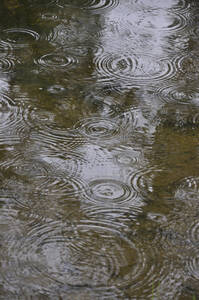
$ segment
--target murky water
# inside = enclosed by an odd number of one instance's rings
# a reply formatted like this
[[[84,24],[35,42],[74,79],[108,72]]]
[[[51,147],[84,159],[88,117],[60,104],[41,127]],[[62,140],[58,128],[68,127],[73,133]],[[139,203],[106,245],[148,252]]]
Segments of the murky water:
[[[126,299],[186,300],[199,299],[199,55],[199,3],[195,0],[81,0],[2,0],[0,4],[0,205],[0,299],[107,300]]]

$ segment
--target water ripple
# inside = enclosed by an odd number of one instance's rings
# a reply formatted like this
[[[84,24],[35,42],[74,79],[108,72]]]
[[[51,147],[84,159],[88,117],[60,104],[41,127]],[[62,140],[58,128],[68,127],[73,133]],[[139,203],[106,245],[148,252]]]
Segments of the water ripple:
[[[72,7],[81,9],[86,10],[90,10],[93,12],[101,13],[101,12],[105,10],[112,9],[118,6],[119,2],[119,0],[85,0],[81,1],[81,5],[78,0],[71,0],[66,2],[68,3],[62,3],[62,1],[60,1],[60,6],[65,7]]]
[[[50,149],[46,151],[42,151],[41,156],[40,154],[41,159],[49,165],[50,165],[53,172],[58,173],[63,173],[67,174],[71,176],[75,176],[80,174],[82,169],[85,164],[87,164],[87,160],[84,157],[84,156],[77,152],[71,151],[58,151],[51,149]]]
[[[87,118],[82,120],[77,123],[76,124],[74,128],[79,130],[79,132],[86,137],[90,139],[94,139],[96,140],[101,138],[102,139],[108,139],[112,138],[119,133],[120,129],[117,123],[112,121],[108,119],[95,117],[96,118]]]
[[[12,46],[8,43],[10,42],[6,42],[2,40],[0,40],[0,58],[8,58],[9,56],[12,52]]]
[[[193,248],[191,252],[190,250],[189,256],[186,262],[186,270],[187,270],[189,275],[193,278],[199,280],[199,254],[198,249]]]
[[[32,182],[34,183],[35,187],[40,194],[48,195],[52,195],[60,197],[60,196],[64,196],[67,198],[75,197],[84,191],[87,185],[80,179],[72,176],[67,177],[67,175],[63,176],[56,175],[58,176],[53,177],[48,174],[48,176],[38,176],[34,178],[32,178]]]
[[[28,46],[32,44],[33,41],[39,40],[40,36],[37,32],[30,29],[22,28],[11,28],[9,29],[3,30],[2,35],[3,40],[7,43],[13,48],[23,48]]]
[[[170,103],[168,102],[182,104],[191,104],[189,103],[197,104],[199,96],[199,90],[193,86],[194,87],[189,86],[189,87],[182,85],[184,86],[179,86],[172,85],[174,86],[169,86],[160,88],[156,91],[157,95],[165,102]]]
[[[16,63],[16,61],[14,59],[10,58],[0,58],[0,72],[3,73],[9,73],[14,72],[15,67]]]
[[[146,9],[144,10],[149,10],[149,11],[154,9],[154,7],[158,10],[160,9],[167,10],[184,12],[185,11],[189,8],[190,4],[189,1],[185,0],[177,0],[165,1],[167,2],[161,1],[157,2],[157,0],[142,0],[138,2],[136,0],[132,1],[135,2],[141,10]]]
[[[134,190],[131,187],[124,183],[118,180],[112,179],[97,179],[89,182],[89,186],[87,191],[86,189],[86,197],[88,201],[94,204],[109,206],[110,207],[123,205],[127,205],[132,202],[136,194]]]
[[[73,56],[56,53],[51,53],[44,55],[35,61],[35,63],[43,67],[48,70],[57,69],[62,69],[69,68],[74,65],[78,63],[78,62],[77,58],[73,57]]]
[[[49,292],[52,290],[65,287],[67,290],[73,288],[78,289],[80,294],[86,288],[94,290],[98,288],[102,290],[107,289],[115,291],[125,289],[126,293],[130,290],[138,292],[144,287],[145,293],[151,293],[152,285],[163,281],[167,274],[165,268],[159,259],[156,251],[148,249],[143,249],[141,245],[135,243],[129,239],[117,229],[108,222],[100,223],[93,221],[81,221],[80,223],[72,225],[58,222],[49,221],[44,224],[40,222],[35,223],[30,221],[26,232],[21,233],[21,238],[19,232],[15,238],[16,232],[9,240],[10,246],[9,253],[3,253],[2,258],[4,262],[4,273],[2,274],[4,281],[12,285],[13,288],[20,286],[20,282],[25,282],[25,287],[33,287],[36,283],[37,289],[45,288]],[[154,269],[153,261],[156,261],[155,267],[156,273]],[[167,264],[168,272],[170,269]],[[35,279],[33,283],[31,279]]]
[[[31,140],[34,144],[38,145],[38,150],[47,151],[47,152],[53,150],[58,151],[62,151],[71,150],[77,148],[81,146],[87,142],[87,139],[81,135],[78,134],[78,132],[73,132],[72,130],[66,131],[68,130],[61,130],[53,128],[49,126],[44,129],[46,130],[41,130],[32,132],[31,137],[30,135]]]
[[[69,53],[75,56],[75,57],[77,56],[82,57],[86,57],[91,54],[97,56],[101,55],[103,52],[104,51],[103,46],[97,44],[93,45],[88,44],[84,43],[82,46],[82,44],[78,44],[72,45],[68,47],[64,47],[62,48],[68,52],[66,53]]]
[[[140,19],[139,26],[141,26],[147,30],[152,30],[156,29],[163,31],[167,31],[172,32],[172,31],[176,32],[185,28],[187,24],[187,20],[184,15],[178,14],[178,13],[162,11],[158,11],[150,12],[150,14],[146,14],[142,21]]]
[[[15,102],[10,98],[4,94],[0,94],[0,144],[3,143],[8,144],[17,143],[20,141],[20,137],[25,133],[25,125],[22,120],[22,114],[20,108],[16,106]]]
[[[153,193],[154,189],[154,180],[158,173],[162,171],[163,170],[153,167],[147,167],[149,168],[144,168],[135,172],[130,175],[129,174],[129,179],[132,186],[137,192],[143,196],[149,197],[148,196]]]
[[[137,54],[133,56],[123,55],[114,55],[116,56],[111,55],[103,55],[96,58],[96,67],[98,74],[99,80],[103,82],[110,82],[116,79],[124,80],[128,82],[132,85],[133,82],[139,84],[144,84],[149,81],[153,81],[155,80],[160,81],[172,78],[176,74],[175,62],[165,58],[161,58],[155,57],[148,55],[142,54],[138,56]]]

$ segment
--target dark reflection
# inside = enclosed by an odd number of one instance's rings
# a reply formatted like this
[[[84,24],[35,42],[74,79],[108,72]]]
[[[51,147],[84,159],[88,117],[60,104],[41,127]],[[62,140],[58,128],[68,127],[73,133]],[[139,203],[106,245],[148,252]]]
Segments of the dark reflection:
[[[198,296],[197,282],[199,278],[198,249],[199,238],[198,205],[199,175],[198,170],[199,89],[198,84],[198,3],[194,1],[179,0],[161,1],[121,1],[117,0],[77,1],[54,0],[50,1],[26,0],[5,0],[0,3],[0,165],[1,169],[0,196],[0,298],[25,299],[35,298],[42,299],[190,299]]]

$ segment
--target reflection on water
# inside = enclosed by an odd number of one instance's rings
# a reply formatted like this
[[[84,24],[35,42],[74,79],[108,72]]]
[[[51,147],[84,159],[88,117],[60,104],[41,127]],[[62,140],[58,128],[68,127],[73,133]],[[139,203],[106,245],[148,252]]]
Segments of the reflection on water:
[[[3,0],[0,4],[0,190],[0,299],[7,299],[164,299],[197,299],[199,295],[199,223],[198,219],[199,199],[198,143],[199,133],[199,88],[198,84],[199,66],[198,21],[199,7],[196,1],[188,0],[151,1],[145,0],[82,0],[53,0],[49,1],[27,0]]]

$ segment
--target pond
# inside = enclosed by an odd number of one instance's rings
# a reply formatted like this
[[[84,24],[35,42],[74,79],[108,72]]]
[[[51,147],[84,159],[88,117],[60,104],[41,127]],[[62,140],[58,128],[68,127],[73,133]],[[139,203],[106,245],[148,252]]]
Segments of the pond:
[[[42,0],[2,0],[0,4],[0,217],[0,299],[108,300],[125,299],[188,300],[199,299],[199,3],[195,0]]]

